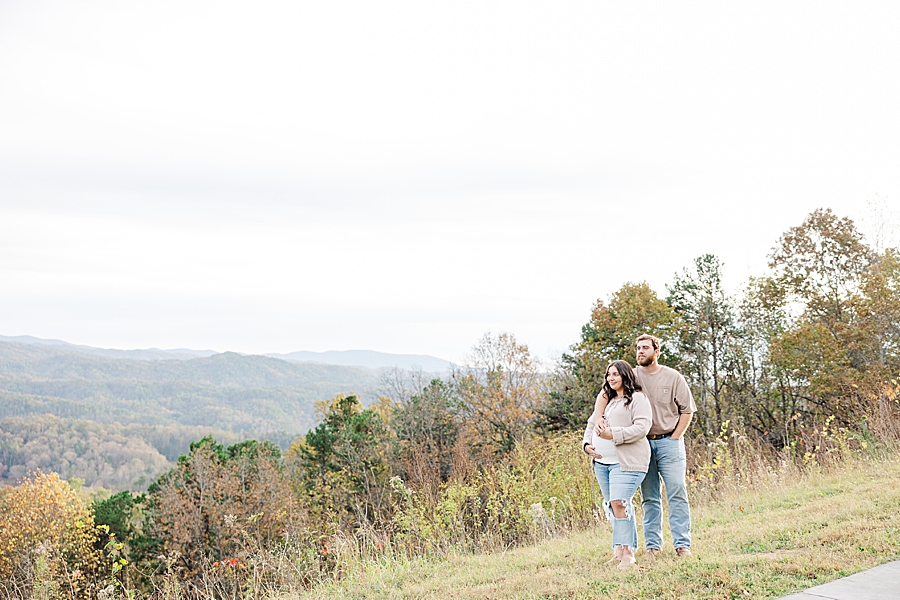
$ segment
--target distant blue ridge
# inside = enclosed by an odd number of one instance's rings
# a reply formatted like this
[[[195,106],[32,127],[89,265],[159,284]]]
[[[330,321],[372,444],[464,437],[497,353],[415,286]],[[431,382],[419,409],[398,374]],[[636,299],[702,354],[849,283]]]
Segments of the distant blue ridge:
[[[294,362],[304,362],[331,365],[363,367],[373,369],[393,368],[410,369],[418,369],[430,373],[441,373],[451,370],[455,365],[450,361],[428,355],[396,354],[367,350],[321,351],[299,351],[288,353],[268,353],[263,356]],[[186,360],[212,356],[220,353],[214,350],[172,349],[160,349],[156,348],[124,350],[120,349],[107,349],[75,344],[55,339],[44,339],[26,335],[20,336],[0,336],[0,341],[20,344],[56,347],[114,359],[149,360]]]

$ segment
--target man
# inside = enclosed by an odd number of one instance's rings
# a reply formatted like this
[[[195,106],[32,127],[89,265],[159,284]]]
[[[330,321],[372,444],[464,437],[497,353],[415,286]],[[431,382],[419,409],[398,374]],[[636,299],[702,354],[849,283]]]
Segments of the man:
[[[691,421],[696,406],[690,390],[683,376],[676,370],[659,364],[660,347],[658,338],[645,334],[636,339],[636,359],[638,366],[635,370],[637,380],[651,404],[653,415],[653,423],[647,437],[651,447],[651,458],[648,471],[641,486],[645,545],[649,554],[657,555],[662,549],[662,508],[660,479],[666,484],[669,512],[669,524],[677,556],[691,556],[691,534],[690,514],[686,486],[686,457],[683,436]],[[607,401],[602,392],[598,400],[598,414],[603,414]]]

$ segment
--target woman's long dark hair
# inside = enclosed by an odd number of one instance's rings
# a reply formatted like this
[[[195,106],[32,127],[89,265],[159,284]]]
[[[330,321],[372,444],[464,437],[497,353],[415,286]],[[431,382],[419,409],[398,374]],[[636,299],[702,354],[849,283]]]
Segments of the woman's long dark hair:
[[[622,379],[623,393],[626,400],[625,407],[631,403],[633,393],[643,389],[637,381],[633,370],[630,364],[623,360],[617,360],[610,363],[605,371],[603,390],[609,403],[617,396],[617,392],[610,387],[606,377],[611,367],[615,367]]]

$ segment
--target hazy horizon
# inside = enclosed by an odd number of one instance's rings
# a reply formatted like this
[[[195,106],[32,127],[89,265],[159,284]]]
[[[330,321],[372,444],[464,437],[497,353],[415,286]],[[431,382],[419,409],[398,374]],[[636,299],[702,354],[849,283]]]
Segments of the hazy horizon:
[[[106,351],[110,353],[167,353],[173,355],[182,355],[196,358],[231,352],[247,356],[260,356],[298,362],[320,362],[324,364],[351,366],[369,366],[365,362],[387,361],[391,356],[403,363],[390,365],[385,362],[384,366],[399,366],[403,368],[419,367],[428,372],[434,372],[434,366],[446,362],[448,367],[452,362],[441,357],[427,354],[391,353],[367,348],[337,349],[322,351],[312,351],[300,349],[285,353],[266,352],[262,353],[245,353],[230,349],[221,350],[190,348],[103,348],[52,338],[39,338],[28,335],[11,336],[0,334],[0,342],[17,343],[80,350]],[[138,360],[151,360],[162,357],[143,356]],[[425,359],[426,364],[417,364],[414,359]],[[359,358],[368,359],[361,362],[351,362]]]

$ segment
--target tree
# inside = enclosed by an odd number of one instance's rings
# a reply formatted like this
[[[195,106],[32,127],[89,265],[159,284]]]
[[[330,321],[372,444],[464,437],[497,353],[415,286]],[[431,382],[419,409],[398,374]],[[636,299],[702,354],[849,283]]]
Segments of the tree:
[[[452,386],[436,377],[416,394],[396,403],[392,414],[391,423],[399,443],[399,451],[406,477],[415,487],[421,487],[425,484],[446,481],[451,472],[455,450],[459,436],[461,403],[456,396]]]
[[[19,486],[6,488],[0,496],[0,580],[13,585],[20,585],[27,589],[41,584],[45,589],[54,588],[57,592],[67,597],[88,598],[93,591],[91,583],[100,570],[101,552],[95,548],[97,533],[91,513],[68,484],[55,473],[36,472],[24,478]]]
[[[865,278],[872,264],[873,254],[850,218],[839,218],[829,209],[818,209],[810,214],[800,226],[791,228],[781,238],[770,256],[775,281],[783,288],[787,301],[797,304],[800,312],[789,320],[788,327],[772,341],[770,352],[772,363],[786,382],[790,383],[802,400],[797,412],[813,415],[834,414],[843,425],[855,422],[866,413],[867,392],[860,388],[871,354],[867,349],[871,345],[861,321],[859,300]]]
[[[190,453],[180,457],[177,466],[160,477],[149,489],[148,513],[145,528],[148,537],[156,542],[150,549],[161,549],[176,565],[186,579],[198,579],[206,563],[216,560],[243,558],[253,549],[246,546],[268,547],[283,538],[285,530],[301,516],[294,505],[289,486],[280,463],[280,450],[271,443],[250,440],[224,448],[208,436],[191,444]]]
[[[839,218],[829,209],[818,209],[809,214],[800,226],[789,229],[779,240],[770,257],[769,267],[774,270],[776,279],[790,293],[804,305],[804,311],[810,319],[822,323],[837,339],[842,335],[842,325],[846,324],[851,316],[847,311],[849,301],[859,288],[862,277],[872,262],[873,254],[850,218]]]
[[[861,332],[861,337],[865,340],[868,351],[865,356],[865,363],[871,366],[885,367],[896,373],[900,368],[900,251],[894,248],[889,248],[877,256],[862,277],[859,293],[852,301],[854,313],[857,317]]]
[[[532,357],[527,346],[518,342],[512,334],[502,333],[496,336],[487,333],[473,348],[464,368],[454,373],[453,377],[462,407],[467,443],[483,461],[509,456],[516,443],[528,435],[541,403],[540,376],[537,363]]]
[[[876,257],[862,279],[859,293],[852,303],[857,319],[859,344],[863,362],[866,366],[866,374],[864,398],[869,401],[869,413],[875,417],[874,422],[881,435],[896,438],[900,437],[900,428],[897,417],[898,406],[896,400],[900,387],[896,384],[900,376],[900,250],[889,248]]]
[[[546,436],[573,431],[583,427],[594,408],[594,399],[590,393],[584,391],[585,384],[578,376],[583,374],[580,361],[570,354],[563,354],[547,377],[547,396],[542,406],[538,408],[535,420],[535,429]],[[590,382],[589,386],[592,390],[596,386]]]
[[[294,442],[287,453],[295,490],[305,499],[310,516],[323,528],[346,528],[350,526],[382,521],[386,518],[390,507],[387,492],[390,447],[389,434],[382,411],[373,408],[363,409],[356,395],[339,395],[330,401],[317,403],[322,421],[316,428]]]
[[[730,382],[733,359],[730,351],[737,336],[734,324],[734,308],[722,285],[723,265],[715,255],[707,254],[695,259],[693,270],[684,269],[682,275],[676,274],[673,284],[668,287],[669,294],[667,300],[680,317],[683,325],[679,332],[679,347],[689,382],[693,383],[702,417],[706,422],[706,431],[718,431],[725,419],[726,389]]]
[[[538,423],[544,431],[570,431],[574,428],[583,427],[593,409],[595,398],[602,388],[607,365],[614,360],[625,360],[633,364],[635,355],[635,339],[645,332],[663,339],[661,363],[673,365],[679,360],[674,353],[674,338],[679,326],[678,316],[666,302],[658,297],[646,282],[625,284],[609,298],[608,304],[598,299],[592,309],[590,321],[582,327],[581,338],[562,358],[553,378],[549,401],[541,411]]]
[[[734,398],[733,409],[743,422],[752,427],[773,445],[781,446],[787,443],[787,439],[796,423],[791,417],[796,413],[803,401],[800,395],[800,389],[787,372],[778,369],[771,357],[772,344],[788,330],[789,325],[784,288],[771,277],[751,278],[744,288],[737,309],[737,328],[740,333],[735,339],[732,389]]]

